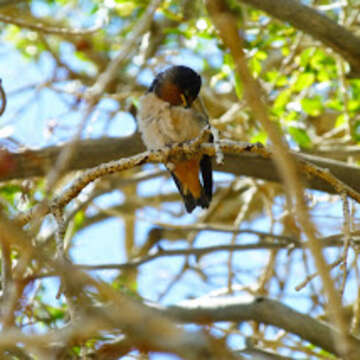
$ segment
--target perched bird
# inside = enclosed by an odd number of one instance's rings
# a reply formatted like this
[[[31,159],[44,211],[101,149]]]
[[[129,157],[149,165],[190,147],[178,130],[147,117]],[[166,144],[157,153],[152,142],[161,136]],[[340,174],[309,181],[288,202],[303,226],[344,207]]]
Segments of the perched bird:
[[[163,72],[159,73],[153,81],[146,94],[140,98],[138,117],[139,128],[142,134],[143,141],[149,150],[156,150],[164,147],[196,138],[208,124],[208,119],[204,112],[195,109],[195,101],[199,93],[201,85],[201,77],[189,67],[183,66],[173,66]],[[187,212],[191,213],[197,205],[206,209],[211,202],[213,182],[212,177],[212,166],[210,157],[206,155],[200,155],[189,159],[185,159],[166,165],[172,176],[183,199]],[[200,172],[202,180],[200,182]]]

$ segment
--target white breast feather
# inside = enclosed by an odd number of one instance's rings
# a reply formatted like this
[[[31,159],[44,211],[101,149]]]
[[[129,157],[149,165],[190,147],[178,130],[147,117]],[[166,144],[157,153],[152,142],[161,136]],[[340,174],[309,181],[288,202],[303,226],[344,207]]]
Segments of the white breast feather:
[[[154,93],[149,93],[140,98],[140,103],[138,115],[138,122],[143,141],[146,146],[149,150],[155,150],[165,146],[193,139],[200,134],[201,130],[206,123],[206,118],[203,117],[196,111],[178,106],[173,106],[157,97]],[[180,122],[174,122],[173,119],[180,119]]]

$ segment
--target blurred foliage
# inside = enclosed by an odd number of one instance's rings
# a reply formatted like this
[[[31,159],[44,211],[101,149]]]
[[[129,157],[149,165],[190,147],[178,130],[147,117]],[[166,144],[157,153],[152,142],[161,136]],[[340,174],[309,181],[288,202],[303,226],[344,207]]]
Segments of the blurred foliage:
[[[13,102],[12,117],[0,119],[0,125],[5,127],[10,123],[14,130],[13,134],[0,138],[5,147],[15,150],[26,148],[33,137],[38,136],[41,146],[57,144],[72,138],[82,120],[85,90],[94,84],[129,38],[144,14],[150,2],[146,0],[28,0],[0,5],[0,14],[14,20],[0,23],[3,51],[21,53],[29,72],[38,71],[37,81],[18,89],[14,83],[8,95],[9,102]],[[346,148],[360,144],[360,80],[346,78],[348,67],[340,56],[302,32],[238,1],[232,0],[228,4],[237,18],[245,44],[250,71],[262,86],[260,95],[268,106],[271,118],[279,127],[292,149],[316,154],[327,151],[329,157],[342,154],[342,159],[358,163],[357,157],[347,156]],[[202,2],[194,0],[164,0],[156,12],[149,29],[139,37],[96,106],[94,117],[86,124],[83,137],[121,136],[130,123],[135,124],[134,107],[156,73],[171,64],[186,64],[202,74],[203,84],[201,95],[213,125],[219,129],[222,137],[240,141],[267,143],[267,136],[249,110],[243,98],[243,83],[234,75],[232,58],[219,40]],[[67,248],[70,255],[76,241],[94,227],[110,219],[119,219],[125,230],[123,234],[114,234],[114,242],[119,242],[124,252],[122,259],[131,260],[145,255],[157,246],[184,246],[184,239],[193,243],[199,235],[193,231],[149,232],[154,238],[139,230],[145,222],[148,230],[153,229],[151,224],[161,220],[181,225],[183,211],[177,195],[162,172],[152,174],[149,167],[105,178],[89,186],[66,208]],[[310,314],[324,313],[324,302],[319,284],[312,285],[298,295],[293,288],[313,269],[305,254],[288,249],[283,251],[259,251],[258,262],[242,264],[231,260],[233,255],[220,256],[218,260],[186,259],[181,271],[171,269],[171,260],[159,271],[139,282],[141,269],[103,277],[113,288],[137,300],[147,296],[153,286],[160,302],[179,286],[182,297],[194,297],[218,288],[228,288],[231,294],[230,284],[244,286],[241,290],[289,301],[300,295]],[[241,177],[221,177],[216,186],[214,209],[191,221],[226,225],[237,228],[255,228],[260,223],[261,230],[301,238],[301,230],[289,219],[292,209],[288,209],[280,185]],[[53,286],[38,280],[29,284],[17,309],[16,325],[37,332],[61,327],[68,322],[68,305],[63,299],[55,300],[48,293]],[[309,358],[331,358],[328,353],[270,327],[252,325],[224,328],[214,326],[213,330],[226,339],[232,336],[242,344],[244,337],[254,335],[264,347],[291,355],[301,353]],[[0,184],[1,209],[11,217],[41,201],[71,183],[74,173],[64,177],[55,189],[47,190],[42,181],[29,179]],[[341,231],[342,219],[332,206],[339,208],[339,197],[308,192],[309,203],[320,234],[324,236]],[[355,1],[339,2],[314,0],[306,2],[356,33],[360,33],[359,6]],[[54,223],[50,217],[30,229],[34,242],[43,246],[51,257],[55,255]],[[69,358],[82,359],[114,334],[101,334],[105,337],[81,339],[69,345]],[[24,126],[36,103],[41,108],[50,108],[53,95],[62,105],[61,110],[51,115],[36,114],[36,134]],[[356,262],[349,265],[347,281],[355,287],[357,266]],[[346,302],[359,302],[357,291],[352,292]],[[141,171],[149,171],[150,185],[138,178],[145,175]],[[353,209],[352,218],[354,229],[358,221],[357,212]],[[90,301],[95,304],[104,300],[93,296]],[[339,282],[343,279],[340,271],[334,278]],[[33,29],[34,25],[43,26],[47,31]],[[50,64],[51,71],[43,70],[44,63]],[[340,253],[339,249],[329,255],[332,259]],[[101,24],[95,32],[85,31]],[[140,189],[143,183],[148,190],[146,194]],[[29,275],[37,267],[33,265],[28,270]],[[237,241],[240,236],[233,234],[232,241]],[[227,243],[227,236],[217,238]]]

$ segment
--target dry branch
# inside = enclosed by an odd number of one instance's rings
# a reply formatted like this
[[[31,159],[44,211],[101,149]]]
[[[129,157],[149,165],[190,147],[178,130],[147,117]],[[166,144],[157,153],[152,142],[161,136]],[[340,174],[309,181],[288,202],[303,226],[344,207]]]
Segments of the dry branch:
[[[176,145],[171,148],[164,149],[154,152],[145,152],[131,157],[105,163],[86,171],[74,181],[72,185],[65,190],[48,204],[41,203],[35,206],[27,212],[18,215],[17,220],[19,224],[25,224],[31,220],[35,214],[39,215],[41,213],[42,216],[51,212],[51,209],[59,207],[62,208],[78,195],[87,185],[100,177],[129,169],[150,162],[166,163],[173,157],[194,156],[200,152],[211,156],[215,156],[216,148],[214,144],[200,144],[198,138],[188,144]],[[340,181],[327,170],[316,167],[305,161],[299,161],[299,167],[309,175],[314,175],[328,182],[337,192],[343,192],[355,200],[360,203],[360,194],[356,191]],[[257,144],[241,143],[226,140],[222,140],[218,145],[223,153],[228,153],[237,154],[245,152],[252,154],[255,153],[265,158],[271,158],[272,153]]]
[[[0,103],[1,101],[0,110],[0,116],[2,116],[6,109],[7,101],[7,99],[5,91],[2,85],[2,81],[0,78]]]
[[[9,16],[4,14],[0,14],[0,22],[15,25],[21,28],[26,28],[30,30],[40,32],[45,34],[49,34],[65,36],[82,36],[92,34],[96,32],[104,27],[107,20],[102,11],[102,14],[93,27],[87,29],[83,29],[60,27],[55,27],[45,22],[40,19],[36,18],[31,19],[32,21],[22,19],[18,17]]]
[[[21,299],[24,287],[28,280],[24,278],[29,262],[42,264],[41,268],[49,267],[53,269],[56,276],[60,276],[65,283],[73,291],[72,299],[81,309],[77,314],[77,321],[71,322],[59,329],[52,329],[45,333],[29,334],[14,327],[1,332],[0,341],[0,349],[3,350],[21,343],[23,349],[31,353],[37,350],[48,351],[51,356],[62,349],[66,350],[80,339],[97,335],[103,330],[119,330],[128,335],[132,340],[132,346],[147,351],[158,351],[175,353],[185,359],[193,360],[219,358],[219,354],[223,354],[225,359],[236,359],[227,348],[225,344],[203,331],[189,331],[180,328],[172,320],[137,301],[126,296],[100,281],[95,280],[69,263],[47,256],[44,249],[40,246],[34,246],[26,232],[22,231],[14,222],[0,217],[1,240],[3,244],[11,245],[22,250],[22,255],[18,260],[18,268],[15,272],[16,279],[19,286],[14,303]],[[102,307],[93,305],[87,292],[89,286],[96,290],[100,298],[108,300],[107,305]],[[2,316],[7,315],[7,302],[2,302]],[[42,355],[41,359],[50,358]]]
[[[247,321],[255,321],[275,326],[296,335],[318,347],[336,355],[340,355],[336,347],[335,342],[331,340],[339,337],[339,332],[335,329],[326,323],[299,312],[275,300],[264,297],[252,297],[248,295],[244,296],[222,297],[217,298],[213,297],[205,297],[193,300],[188,300],[174,306],[170,306],[166,307],[151,303],[146,304],[148,308],[153,309],[154,313],[159,313],[178,322],[185,323],[207,324],[217,322],[230,322],[237,323]],[[360,356],[360,339],[351,336],[349,339],[353,346],[355,358]],[[121,350],[124,345],[124,340],[127,344],[130,339],[126,338],[121,340],[118,344],[113,344],[113,347]]]
[[[289,307],[277,301],[263,297],[251,298],[251,300],[248,295],[243,297],[215,298],[203,298],[185,301],[179,305],[166,308],[155,306],[158,311],[179,321],[187,323],[209,323],[221,321],[241,322],[251,320],[275,326],[297,335],[313,344],[334,354],[340,355],[336,343],[333,339],[339,339],[340,334],[337,330],[323,322],[317,320],[307,315],[300,313]],[[360,339],[350,336],[348,339],[351,342],[354,358],[360,358]]]
[[[127,270],[137,268],[142,265],[157,259],[165,257],[188,256],[194,255],[197,259],[205,255],[217,252],[230,252],[256,250],[277,250],[284,249],[291,250],[297,248],[306,248],[305,244],[297,241],[280,241],[276,242],[272,241],[260,241],[256,243],[233,244],[227,245],[228,244],[196,248],[191,248],[168,250],[162,248],[154,253],[122,263],[117,264],[81,265],[77,265],[78,269],[89,270]],[[343,236],[342,235],[337,238],[332,237],[324,238],[322,240],[323,247],[327,247],[342,246],[344,242],[340,240]],[[40,277],[54,276],[50,273],[48,274],[44,274]],[[312,274],[310,280],[311,280],[319,274]],[[341,259],[334,264],[337,265],[343,260]],[[277,235],[271,235],[275,238]],[[310,281],[306,278],[306,282]],[[300,290],[297,287],[296,290]]]
[[[41,247],[36,248],[32,245],[25,232],[16,227],[14,223],[3,219],[0,224],[5,241],[11,240],[12,244],[26,251],[27,255],[20,263],[25,261],[24,265],[32,258],[45,263],[50,267],[76,290],[75,296],[83,305],[79,320],[60,329],[41,334],[27,334],[15,328],[2,333],[0,339],[0,348],[10,347],[17,343],[23,344],[25,350],[32,352],[35,348],[51,350],[65,348],[76,339],[93,336],[104,330],[121,329],[131,341],[131,346],[149,351],[162,351],[174,353],[185,359],[210,359],[215,358],[236,359],[222,342],[200,331],[192,332],[179,328],[176,322],[205,324],[222,321],[236,322],[255,321],[275,326],[297,335],[313,344],[330,352],[339,355],[334,339],[339,337],[338,331],[328,325],[296,311],[276,301],[262,297],[258,298],[241,297],[215,298],[210,297],[187,301],[175,306],[165,307],[158,304],[143,304],[120,293],[106,284],[97,281],[70,264],[47,257]],[[106,306],[93,306],[87,299],[85,289],[89,286],[95,288],[100,297],[110,300]],[[360,357],[360,340],[348,335],[355,359]],[[26,273],[22,271],[18,275]]]
[[[135,155],[146,150],[138,133],[128,137],[92,139],[80,141],[78,145],[77,150],[70,162],[67,171],[81,170],[97,166],[102,163]],[[15,179],[19,179],[28,178],[36,176],[44,176],[50,168],[55,162],[62,149],[68,145],[65,144],[57,146],[52,146],[38,150],[25,150],[18,153],[13,153],[2,151],[3,158],[9,159],[12,168],[5,172],[0,173],[0,180],[5,181]],[[280,178],[272,160],[255,153],[244,152],[235,154],[225,154],[223,165],[214,164],[215,170],[234,174],[240,176],[249,176],[269,181],[280,182]],[[300,160],[304,160],[321,168],[326,169],[338,179],[360,193],[360,167],[349,165],[342,162],[317,156],[301,153],[294,153],[292,154]],[[306,186],[309,188],[323,191],[331,193],[335,193],[334,189],[331,185],[317,177],[312,177],[306,180]]]

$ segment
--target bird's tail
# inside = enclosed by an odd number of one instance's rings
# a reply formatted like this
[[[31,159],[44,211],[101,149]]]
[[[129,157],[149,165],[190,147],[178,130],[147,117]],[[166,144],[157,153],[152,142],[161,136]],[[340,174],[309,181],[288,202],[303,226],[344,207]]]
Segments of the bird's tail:
[[[208,196],[199,180],[200,160],[196,158],[195,159],[185,160],[174,164],[174,169],[170,170],[170,172],[184,201],[185,207],[188,213],[192,212],[197,205],[203,208],[208,208],[211,200]]]

